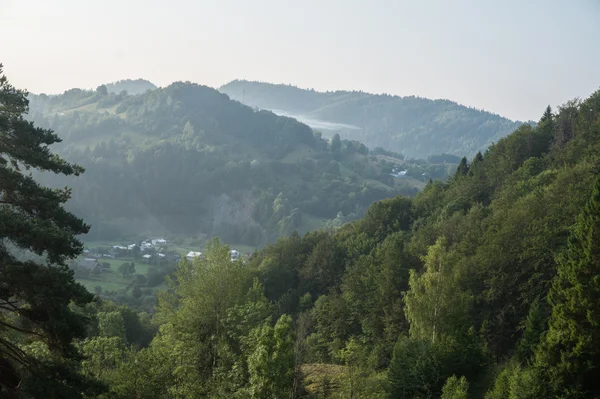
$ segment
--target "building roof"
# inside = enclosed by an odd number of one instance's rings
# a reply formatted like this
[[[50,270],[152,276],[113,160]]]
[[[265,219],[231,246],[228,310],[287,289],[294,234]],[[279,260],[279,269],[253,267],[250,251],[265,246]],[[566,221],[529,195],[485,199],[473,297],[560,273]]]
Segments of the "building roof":
[[[193,258],[202,256],[202,252],[199,252],[191,251],[185,256],[188,258]]]

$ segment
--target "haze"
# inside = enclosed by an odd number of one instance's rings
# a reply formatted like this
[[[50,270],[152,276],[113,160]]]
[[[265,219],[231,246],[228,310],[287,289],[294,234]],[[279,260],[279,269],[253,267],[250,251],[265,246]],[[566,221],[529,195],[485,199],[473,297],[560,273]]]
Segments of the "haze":
[[[86,2],[73,0],[43,1],[0,0],[0,60],[14,85],[35,92],[57,93],[73,87],[91,88],[103,83],[121,79],[142,77],[163,86],[178,80],[188,80],[215,87],[234,79],[243,79],[293,84],[301,87],[328,90],[344,89],[449,99],[519,120],[538,119],[546,104],[557,105],[575,97],[585,97],[599,87],[600,52],[596,50],[600,35],[600,5],[594,1],[503,1],[374,1],[340,0],[291,2],[278,0],[233,1],[142,0]]]

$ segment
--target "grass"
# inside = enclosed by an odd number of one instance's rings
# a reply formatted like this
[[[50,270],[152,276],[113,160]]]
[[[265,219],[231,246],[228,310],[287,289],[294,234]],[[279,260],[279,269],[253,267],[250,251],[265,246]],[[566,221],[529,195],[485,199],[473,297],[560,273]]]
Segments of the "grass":
[[[146,275],[148,273],[148,269],[154,266],[149,264],[129,259],[98,258],[99,263],[108,263],[111,268],[98,275],[89,274],[91,276],[84,278],[78,278],[77,280],[85,286],[89,291],[94,292],[96,286],[101,286],[103,291],[118,291],[124,289],[132,283],[134,277],[123,277],[118,269],[121,264],[127,262],[132,262],[135,264],[136,274]],[[97,242],[93,245],[89,245],[93,248],[100,246],[108,246],[107,242],[97,243]],[[163,287],[164,285],[152,288],[154,291]]]
[[[95,292],[95,287],[99,285],[102,289],[102,291],[117,291],[126,288],[127,284],[123,284],[115,282],[100,280],[85,279],[81,278],[76,280],[83,285],[91,292]]]

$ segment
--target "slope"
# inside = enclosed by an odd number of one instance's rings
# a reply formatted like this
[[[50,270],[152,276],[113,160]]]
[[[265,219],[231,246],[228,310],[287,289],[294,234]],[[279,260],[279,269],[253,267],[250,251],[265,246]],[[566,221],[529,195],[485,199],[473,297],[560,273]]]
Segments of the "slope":
[[[293,86],[235,80],[221,87],[220,91],[239,101],[257,108],[273,110],[291,116],[325,132],[338,132],[345,138],[362,141],[370,147],[381,147],[416,158],[443,153],[472,156],[513,131],[521,124],[491,113],[463,106],[448,100],[433,100],[412,96],[404,97],[344,91],[324,92],[300,89]]]
[[[182,82],[136,95],[109,92],[104,85],[93,91],[74,89],[57,96],[31,96],[30,117],[38,124],[56,130],[64,140],[57,151],[88,169],[82,178],[73,181],[42,176],[45,182],[57,186],[72,185],[74,194],[69,208],[93,224],[90,239],[114,240],[121,238],[135,238],[155,234],[177,237],[196,237],[201,239],[217,235],[228,241],[256,246],[296,230],[305,232],[328,223],[337,224],[361,215],[373,201],[398,194],[414,195],[427,177],[442,178],[455,166],[442,162],[435,165],[406,163],[399,155],[385,156],[371,152],[359,142],[338,139],[330,143],[301,122],[266,111],[256,111],[208,87]],[[390,177],[392,169],[401,167],[408,172],[401,178]]]

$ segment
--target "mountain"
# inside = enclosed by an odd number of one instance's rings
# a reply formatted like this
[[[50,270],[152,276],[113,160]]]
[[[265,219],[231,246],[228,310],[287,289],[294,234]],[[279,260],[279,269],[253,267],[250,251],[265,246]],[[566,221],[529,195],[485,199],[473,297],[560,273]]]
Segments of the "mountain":
[[[428,178],[443,178],[455,169],[458,159],[454,157],[442,157],[431,161],[407,162],[400,155],[387,151],[370,151],[361,143],[334,137],[330,143],[301,122],[271,112],[254,110],[211,88],[189,83],[175,83],[167,87],[150,90],[135,96],[123,91],[115,93],[101,86],[93,92],[74,88],[58,96],[31,95],[29,117],[41,126],[54,129],[64,141],[56,148],[61,155],[84,166],[87,172],[80,178],[71,180],[54,176],[41,176],[42,182],[56,187],[73,186],[73,194],[68,208],[93,226],[88,238],[109,240],[141,238],[150,235],[202,239],[217,235],[229,242],[256,246],[296,230],[303,232],[327,225],[338,225],[361,215],[372,202],[398,194],[414,195]]]
[[[235,80],[218,89],[232,98],[250,106],[269,110],[295,118],[330,135],[338,131],[344,138],[361,141],[371,148],[382,147],[415,158],[424,158],[430,155],[445,153],[471,157],[516,129],[521,124],[488,112],[467,107],[448,100],[432,100],[413,96],[401,97],[384,94],[378,95],[354,91],[321,92],[302,89],[292,86],[240,80]]]
[[[549,107],[535,127],[526,124],[459,167],[450,179],[432,182],[412,198],[398,196],[373,203],[362,218],[335,228],[285,236],[241,261],[231,261],[228,247],[215,239],[206,247],[205,256],[180,263],[159,296],[153,318],[103,300],[87,307],[84,314],[97,317],[98,325],[80,345],[87,361],[81,363],[81,371],[107,384],[106,397],[125,398],[219,397],[240,398],[484,398],[488,399],[535,398],[599,398],[598,371],[600,364],[600,110],[600,90],[584,101],[571,101],[553,112]],[[133,307],[143,304],[140,287],[137,294],[120,293]]]

